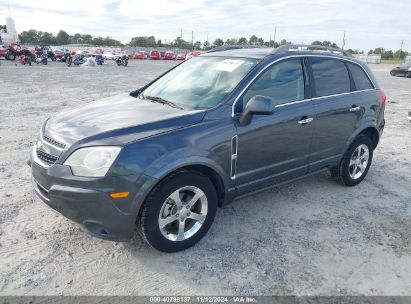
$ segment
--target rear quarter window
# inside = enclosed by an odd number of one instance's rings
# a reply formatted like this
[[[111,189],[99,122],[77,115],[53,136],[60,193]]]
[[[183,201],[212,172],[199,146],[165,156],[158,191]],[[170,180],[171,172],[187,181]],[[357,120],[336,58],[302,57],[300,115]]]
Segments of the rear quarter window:
[[[351,86],[348,71],[345,65],[342,61],[335,59],[312,58],[310,61],[315,83],[316,96],[319,97],[338,94],[346,93],[351,91]]]
[[[347,63],[347,65],[351,73],[351,75],[355,84],[356,90],[363,90],[372,89],[374,88],[371,82],[368,77],[363,70],[363,69],[356,65],[351,63]]]

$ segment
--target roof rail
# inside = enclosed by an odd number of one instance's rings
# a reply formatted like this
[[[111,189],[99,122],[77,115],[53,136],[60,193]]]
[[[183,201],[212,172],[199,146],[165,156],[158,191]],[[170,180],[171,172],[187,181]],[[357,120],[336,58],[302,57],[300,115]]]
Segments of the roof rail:
[[[353,57],[354,56],[350,53],[342,49],[319,45],[314,45],[294,44],[286,44],[288,45],[283,45],[276,49],[274,53],[285,53],[291,51],[308,51],[313,50],[311,51],[322,50],[327,51],[334,54],[338,54],[349,57]]]
[[[241,49],[258,48],[267,48],[266,46],[252,45],[221,45],[223,46],[216,47],[206,52],[209,53],[223,51],[231,50],[236,49]]]

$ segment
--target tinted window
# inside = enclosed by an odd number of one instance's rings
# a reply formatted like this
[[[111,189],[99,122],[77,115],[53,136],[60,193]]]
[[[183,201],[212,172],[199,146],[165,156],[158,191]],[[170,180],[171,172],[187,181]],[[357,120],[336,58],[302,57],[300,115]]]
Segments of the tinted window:
[[[304,80],[303,71],[300,59],[292,59],[294,60],[289,60],[278,63],[267,69],[249,88],[243,97],[243,106],[255,95],[261,95],[271,97],[275,105],[283,103],[301,100],[304,99]]]
[[[344,63],[338,60],[314,58],[310,60],[313,72],[315,83],[316,95],[320,97],[320,96],[324,96],[343,93],[350,92],[350,81],[348,71]]]
[[[349,68],[353,79],[357,90],[360,90],[373,89],[373,86],[368,78],[362,69],[358,66],[354,64],[348,63],[347,64]]]

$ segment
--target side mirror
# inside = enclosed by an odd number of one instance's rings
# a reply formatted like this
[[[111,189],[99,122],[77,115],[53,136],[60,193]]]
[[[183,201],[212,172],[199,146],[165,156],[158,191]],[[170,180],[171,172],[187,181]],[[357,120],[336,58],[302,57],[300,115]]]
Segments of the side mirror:
[[[131,96],[137,98],[141,91],[141,89],[137,89],[137,90],[132,91],[128,94]]]
[[[250,124],[253,115],[270,115],[274,113],[274,106],[273,101],[270,97],[258,95],[256,95],[251,98],[246,105],[239,119],[240,124],[242,125],[246,125]]]

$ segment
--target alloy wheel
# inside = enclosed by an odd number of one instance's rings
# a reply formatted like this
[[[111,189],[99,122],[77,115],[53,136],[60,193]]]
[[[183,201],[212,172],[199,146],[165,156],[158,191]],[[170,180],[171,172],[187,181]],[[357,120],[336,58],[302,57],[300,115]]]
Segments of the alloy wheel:
[[[200,188],[193,186],[185,186],[174,191],[164,202],[161,208],[158,220],[159,227],[161,232],[164,237],[171,241],[183,241],[195,235],[201,228],[207,216],[208,208],[208,201],[206,195]]]
[[[350,177],[354,180],[356,180],[362,176],[366,170],[368,165],[369,157],[369,150],[366,144],[360,144],[354,151],[350,159],[349,166],[349,171]]]

